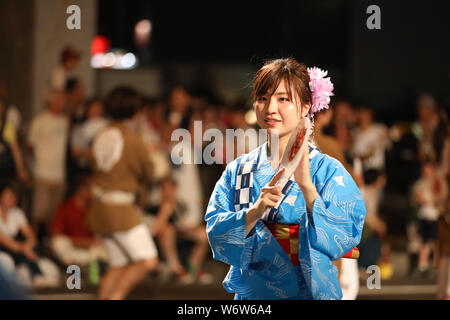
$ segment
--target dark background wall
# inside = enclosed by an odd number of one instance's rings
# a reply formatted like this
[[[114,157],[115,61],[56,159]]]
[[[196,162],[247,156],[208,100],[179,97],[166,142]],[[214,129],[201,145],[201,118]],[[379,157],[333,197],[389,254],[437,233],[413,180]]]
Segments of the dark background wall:
[[[388,1],[346,0],[300,1],[183,2],[180,3],[140,1],[99,0],[99,33],[110,37],[113,46],[135,50],[132,35],[134,25],[139,19],[148,18],[153,22],[153,32],[148,57],[143,64],[157,64],[179,63],[195,65],[199,68],[204,64],[218,64],[231,63],[250,64],[256,68],[267,58],[291,55],[302,61],[328,69],[336,86],[335,94],[369,102],[375,109],[379,117],[388,122],[406,117],[412,120],[415,100],[420,92],[429,92],[442,99],[447,99],[449,90],[450,57],[449,22],[446,1]],[[374,4],[381,8],[381,30],[370,30],[366,27],[367,7]],[[167,74],[164,78],[174,78]]]
[[[414,119],[414,106],[417,95],[422,92],[430,92],[442,100],[449,97],[450,52],[448,8],[447,1],[379,1],[357,0],[283,1],[182,2],[127,0],[98,0],[97,32],[110,37],[113,47],[129,49],[139,54],[132,37],[134,25],[139,19],[148,18],[153,22],[152,39],[145,59],[141,59],[141,67],[156,66],[162,71],[161,79],[166,83],[186,79],[204,87],[221,76],[213,71],[219,66],[224,69],[240,66],[241,70],[254,71],[267,58],[291,55],[304,62],[328,69],[336,87],[335,94],[367,101],[375,108],[380,119],[388,122]],[[31,110],[33,47],[35,2],[31,0],[12,1],[0,0],[0,80],[6,81],[11,100],[22,110]],[[381,7],[381,30],[368,30],[366,26],[367,15],[366,10],[371,3]],[[32,113],[24,112],[25,120]],[[241,78],[249,79],[247,73]]]
[[[33,35],[34,13],[34,5],[33,0],[10,1],[6,0],[0,0],[0,81],[5,81],[9,96],[8,102],[13,102],[22,112],[24,118],[29,117],[30,112],[23,112],[31,109],[32,93],[31,95],[33,77],[32,73]]]
[[[275,1],[186,1],[174,3],[167,1],[143,1],[99,0],[99,32],[111,38],[113,46],[118,46],[134,49],[132,35],[134,25],[138,20],[146,18],[151,20],[154,26],[150,51],[154,62],[249,62],[254,58],[261,58],[290,54],[302,60],[309,60],[313,63],[318,62],[331,66],[341,66],[347,45],[345,33],[348,21],[345,17],[347,10],[348,2],[343,0],[313,1],[291,1],[285,0]],[[326,48],[334,48],[339,55],[327,53]]]
[[[439,99],[450,99],[450,23],[448,2],[442,1],[375,1],[361,0],[353,2],[351,23],[349,33],[350,44],[348,52],[349,65],[347,83],[347,91],[357,98],[369,101],[378,112],[381,117],[387,121],[397,119],[412,120],[415,116],[415,101],[418,94],[425,92],[433,94]],[[367,30],[366,25],[366,20],[369,15],[365,13],[367,6],[379,3],[381,10],[381,30]]]

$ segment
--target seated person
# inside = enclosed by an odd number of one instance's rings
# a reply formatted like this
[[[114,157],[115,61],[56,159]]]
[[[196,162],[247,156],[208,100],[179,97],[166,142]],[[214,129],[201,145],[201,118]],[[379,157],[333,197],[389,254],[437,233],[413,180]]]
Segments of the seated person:
[[[73,194],[64,202],[59,207],[55,213],[50,226],[51,242],[51,247],[53,252],[59,260],[67,266],[73,264],[81,266],[88,266],[90,263],[98,261],[106,261],[107,255],[102,244],[101,239],[94,236],[87,228],[84,223],[87,210],[92,197],[91,188],[91,179],[87,176],[80,176],[76,182]]]
[[[204,272],[201,268],[205,257],[209,250],[209,246],[206,234],[205,227],[201,225],[189,227],[182,224],[185,207],[176,198],[177,189],[175,181],[171,177],[166,177],[161,180],[161,201],[158,207],[153,207],[148,209],[148,213],[153,214],[149,219],[149,225],[151,232],[157,239],[163,255],[167,261],[169,270],[172,274],[176,275],[181,283],[188,284],[196,280],[200,283],[205,284],[211,283],[213,279],[210,274]],[[176,247],[176,240],[177,236],[195,243],[188,259],[188,272],[182,265]]]
[[[16,272],[18,266],[23,264],[27,267],[31,276],[31,284],[27,283],[27,279],[20,278],[24,285],[31,285],[35,288],[40,287],[53,287],[58,285],[57,279],[46,277],[41,269],[39,262],[39,257],[35,251],[36,241],[35,235],[23,211],[18,206],[18,193],[17,189],[13,183],[7,182],[0,185],[0,253],[5,261],[9,257],[9,263]]]

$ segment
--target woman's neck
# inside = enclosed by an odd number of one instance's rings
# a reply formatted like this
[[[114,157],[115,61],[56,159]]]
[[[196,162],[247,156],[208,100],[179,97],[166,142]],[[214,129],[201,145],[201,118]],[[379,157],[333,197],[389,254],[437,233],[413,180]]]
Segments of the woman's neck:
[[[278,136],[274,136],[275,139],[278,139],[278,158],[273,157],[275,156],[270,155],[270,160],[269,160],[274,168],[278,168],[279,165],[281,161],[288,142],[290,137],[291,132],[281,137]],[[272,135],[269,134],[268,145],[268,151],[270,152],[272,149]],[[272,163],[272,161],[276,162],[277,163]]]

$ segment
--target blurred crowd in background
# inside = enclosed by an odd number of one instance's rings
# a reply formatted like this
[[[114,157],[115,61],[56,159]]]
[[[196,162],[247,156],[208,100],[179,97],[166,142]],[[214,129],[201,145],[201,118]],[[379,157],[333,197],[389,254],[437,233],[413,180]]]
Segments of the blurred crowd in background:
[[[66,285],[61,279],[66,267],[74,263],[88,271],[90,282],[95,285],[108,266],[108,259],[100,238],[93,235],[85,225],[84,219],[92,198],[91,163],[92,157],[91,146],[97,133],[108,123],[108,115],[104,109],[104,97],[87,97],[82,79],[70,75],[77,66],[79,55],[75,49],[68,48],[62,52],[60,65],[49,77],[44,110],[33,118],[29,126],[22,125],[19,109],[9,99],[4,83],[0,83],[0,173],[1,177],[0,202],[0,266],[15,273],[21,283],[30,288],[55,287]],[[388,125],[378,120],[374,108],[364,102],[338,96],[332,100],[331,108],[316,115],[313,138],[319,149],[341,161],[359,185],[366,203],[367,213],[358,262],[362,278],[368,265],[380,265],[383,278],[388,279],[393,275],[392,250],[398,237],[391,237],[390,218],[383,209],[390,192],[407,196],[409,205],[396,215],[403,227],[400,236],[405,239],[403,248],[409,255],[410,277],[434,279],[438,284],[437,299],[449,298],[450,248],[450,207],[449,194],[450,171],[449,101],[440,101],[428,94],[421,94],[409,112],[418,114],[414,122],[399,122]],[[226,164],[225,158],[222,164],[174,164],[171,160],[171,150],[178,141],[171,141],[171,132],[180,127],[193,132],[193,121],[202,121],[202,131],[212,128],[221,130],[257,128],[250,97],[244,97],[231,105],[223,102],[214,93],[179,85],[172,88],[165,96],[153,97],[142,96],[142,108],[127,124],[129,129],[140,134],[148,149],[149,160],[154,164],[154,181],[139,192],[138,203],[159,249],[161,263],[156,272],[165,280],[174,279],[183,284],[221,282],[202,269],[205,259],[212,259],[206,235],[203,218],[210,195]],[[249,151],[249,141],[238,141]]]

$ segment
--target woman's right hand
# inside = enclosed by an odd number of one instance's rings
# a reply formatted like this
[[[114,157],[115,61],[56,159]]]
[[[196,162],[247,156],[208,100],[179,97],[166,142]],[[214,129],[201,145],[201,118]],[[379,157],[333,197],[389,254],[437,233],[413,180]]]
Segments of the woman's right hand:
[[[262,189],[258,199],[255,203],[253,207],[258,217],[261,217],[267,209],[270,209],[276,206],[276,205],[282,196],[281,190],[282,186],[276,184],[284,173],[285,168],[283,168],[275,174],[267,185]]]
[[[275,207],[282,195],[281,190],[281,186],[276,186],[276,184],[279,180],[283,174],[285,169],[283,168],[274,175],[274,176],[266,186],[267,187],[262,188],[261,192],[257,200],[253,206],[249,209],[246,215],[246,235],[248,235],[250,231],[254,227],[256,223],[263,215],[267,209]]]

